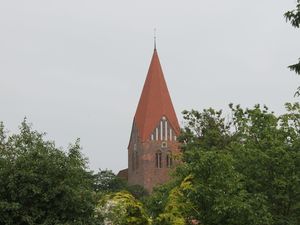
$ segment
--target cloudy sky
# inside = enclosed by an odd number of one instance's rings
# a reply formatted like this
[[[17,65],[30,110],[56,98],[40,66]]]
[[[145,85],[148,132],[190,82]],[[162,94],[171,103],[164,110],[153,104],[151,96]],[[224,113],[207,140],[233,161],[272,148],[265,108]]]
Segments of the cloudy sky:
[[[153,29],[157,27],[157,43],[158,51],[175,109],[181,123],[183,109],[201,109],[209,107],[224,109],[231,102],[240,104],[245,107],[250,107],[257,103],[266,104],[278,114],[284,111],[283,102],[300,100],[292,97],[300,79],[287,69],[287,65],[295,62],[300,55],[300,32],[286,23],[283,16],[284,12],[295,7],[296,0],[275,1],[271,0],[254,0],[250,1],[232,0],[191,0],[183,1],[175,0],[153,1],[137,0],[80,0],[18,0],[0,0],[0,119],[11,132],[15,132],[25,115],[36,130],[47,132],[47,138],[55,140],[57,145],[65,147],[80,136],[84,154],[89,158],[91,169],[108,168],[116,172],[127,167],[127,147],[132,121],[153,51]]]

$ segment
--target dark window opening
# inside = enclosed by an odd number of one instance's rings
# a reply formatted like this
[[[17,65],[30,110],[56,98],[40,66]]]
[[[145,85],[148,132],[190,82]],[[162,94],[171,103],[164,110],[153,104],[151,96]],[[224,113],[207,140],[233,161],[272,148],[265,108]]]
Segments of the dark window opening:
[[[166,159],[166,163],[168,168],[172,167],[173,161],[171,153],[168,153]]]
[[[156,168],[162,168],[162,159],[161,161],[162,157],[162,153],[161,152],[157,152],[156,155],[156,161],[155,159],[156,164]]]

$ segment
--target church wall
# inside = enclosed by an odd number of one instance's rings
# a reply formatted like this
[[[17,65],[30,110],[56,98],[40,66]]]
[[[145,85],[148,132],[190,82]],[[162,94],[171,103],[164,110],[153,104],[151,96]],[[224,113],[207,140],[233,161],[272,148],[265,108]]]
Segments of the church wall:
[[[179,154],[178,145],[177,143],[171,142],[167,143],[167,147],[162,148],[162,143],[161,141],[157,142],[153,142],[149,141],[144,143],[143,144],[144,153],[142,159],[144,161],[143,170],[145,171],[143,181],[143,185],[150,193],[155,186],[163,184],[169,180],[170,176],[169,174],[176,164],[176,162],[173,158],[173,163],[172,167],[168,168],[167,165],[167,154],[172,151],[173,157],[176,153]],[[160,151],[161,153],[161,168],[157,168],[156,159],[157,161],[156,154],[156,153]]]
[[[169,174],[173,167],[174,168],[177,163],[176,160],[172,159],[173,164],[169,169],[167,166],[167,154],[172,153],[173,156],[179,154],[178,143],[175,141],[153,141],[149,140],[142,143],[139,139],[135,139],[135,135],[137,135],[137,131],[134,127],[133,129],[131,141],[128,148],[128,182],[131,186],[137,184],[142,186],[150,192],[152,191],[153,187],[164,183],[169,180],[170,177]],[[157,162],[156,153],[161,151],[161,168],[157,168],[156,160]],[[137,163],[134,162],[134,151],[138,152],[137,153]]]

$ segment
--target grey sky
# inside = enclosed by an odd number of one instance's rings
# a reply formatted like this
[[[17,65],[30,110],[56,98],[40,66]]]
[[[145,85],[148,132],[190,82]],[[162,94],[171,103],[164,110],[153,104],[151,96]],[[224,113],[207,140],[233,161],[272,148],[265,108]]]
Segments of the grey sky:
[[[231,102],[239,103],[243,106],[252,106],[256,103],[266,104],[277,113],[283,112],[283,102],[296,101],[292,94],[300,82],[298,77],[286,68],[300,56],[299,31],[287,24],[283,17],[284,12],[295,7],[296,0],[254,0],[250,1],[232,0],[207,0],[183,1],[169,0],[159,1],[127,0],[111,1],[37,0],[0,0],[0,120],[4,121],[7,129],[15,131],[25,115],[37,130],[48,132],[47,137],[56,141],[57,145],[65,147],[77,137],[81,138],[84,153],[89,159],[91,169],[108,168],[116,171],[127,167],[127,147],[132,121],[153,51],[153,28],[157,27],[158,41],[158,51],[175,109],[180,120],[182,110],[194,108],[200,110],[207,107],[224,108]]]

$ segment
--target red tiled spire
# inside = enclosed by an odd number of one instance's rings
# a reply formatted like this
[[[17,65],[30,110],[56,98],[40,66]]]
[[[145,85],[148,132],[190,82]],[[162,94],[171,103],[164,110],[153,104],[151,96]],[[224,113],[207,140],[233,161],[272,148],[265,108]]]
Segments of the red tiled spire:
[[[151,133],[158,123],[163,116],[166,117],[173,128],[177,136],[180,130],[179,125],[168,90],[160,63],[156,48],[155,47],[154,51],[149,68],[142,92],[138,105],[134,119],[139,135],[142,141],[148,140]]]

